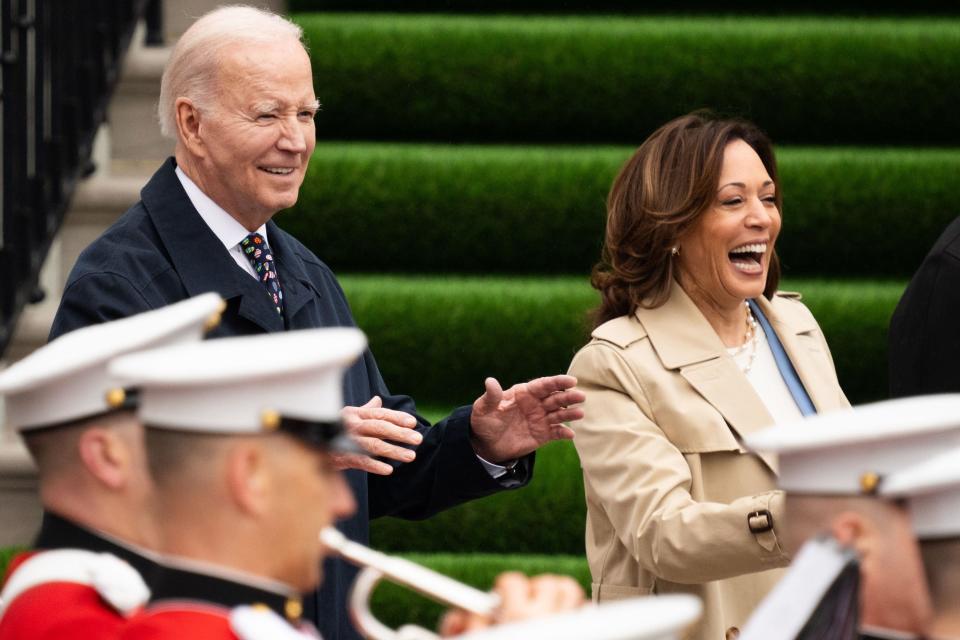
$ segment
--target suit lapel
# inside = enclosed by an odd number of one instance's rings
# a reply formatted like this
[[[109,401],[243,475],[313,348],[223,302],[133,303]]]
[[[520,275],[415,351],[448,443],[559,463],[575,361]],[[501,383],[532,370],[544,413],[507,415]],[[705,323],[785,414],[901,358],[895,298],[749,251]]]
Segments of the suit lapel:
[[[303,328],[315,326],[312,321],[305,324],[298,319],[298,313],[310,302],[320,297],[320,293],[315,290],[307,273],[303,262],[296,249],[296,241],[278,227],[274,222],[267,222],[267,231],[272,252],[277,265],[277,269],[284,295],[284,312],[287,322],[287,326],[291,328]]]
[[[750,383],[737,366],[707,320],[678,284],[674,283],[667,303],[657,309],[639,309],[637,315],[664,367],[676,371],[710,404],[721,414],[731,429],[740,436],[772,426],[773,419]],[[760,456],[775,473],[776,471],[775,456]]]
[[[260,283],[239,267],[193,206],[174,172],[175,164],[171,157],[158,171],[141,192],[141,198],[176,271],[189,297],[212,291],[220,294],[232,308],[235,303],[238,315],[252,322],[267,332],[284,330],[283,322]]]

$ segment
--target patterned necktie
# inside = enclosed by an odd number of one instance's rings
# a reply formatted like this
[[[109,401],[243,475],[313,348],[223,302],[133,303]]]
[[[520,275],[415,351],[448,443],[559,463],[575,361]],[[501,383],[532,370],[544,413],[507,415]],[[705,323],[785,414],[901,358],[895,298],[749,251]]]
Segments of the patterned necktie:
[[[283,296],[273,257],[263,237],[258,233],[251,233],[240,243],[241,249],[253,267],[261,284],[263,285],[274,304],[279,315],[283,315]]]

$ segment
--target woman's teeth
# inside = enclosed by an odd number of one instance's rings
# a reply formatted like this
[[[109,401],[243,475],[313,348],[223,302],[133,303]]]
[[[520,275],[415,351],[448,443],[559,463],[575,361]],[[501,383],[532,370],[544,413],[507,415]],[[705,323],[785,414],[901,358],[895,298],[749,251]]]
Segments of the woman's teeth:
[[[753,244],[748,244],[737,247],[730,252],[731,254],[746,253],[755,253],[762,254],[766,252],[767,248],[767,243],[755,243]]]
[[[767,243],[753,243],[739,246],[729,252],[730,261],[736,269],[744,273],[752,275],[762,273],[763,267],[761,263],[762,257],[767,249]]]

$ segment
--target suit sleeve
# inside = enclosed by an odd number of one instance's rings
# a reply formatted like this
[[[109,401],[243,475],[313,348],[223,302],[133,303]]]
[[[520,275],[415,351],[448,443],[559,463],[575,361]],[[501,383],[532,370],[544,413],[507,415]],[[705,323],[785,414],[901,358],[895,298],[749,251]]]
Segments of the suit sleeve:
[[[368,475],[370,517],[393,516],[415,520],[424,519],[464,502],[489,495],[505,489],[519,488],[528,484],[533,472],[534,453],[524,457],[506,477],[493,479],[477,458],[470,442],[470,428],[471,406],[461,407],[434,426],[416,412],[415,404],[409,396],[389,394],[370,353],[368,367],[375,372],[371,381],[376,387],[375,395],[381,395],[385,407],[412,414],[418,421],[417,429],[423,436],[423,441],[415,449],[417,455],[413,462],[406,463],[384,460],[395,468],[390,476]]]
[[[135,288],[129,280],[121,275],[101,272],[84,275],[69,282],[62,296],[49,336],[49,341],[71,331],[88,326],[130,316],[153,308],[140,291]]]
[[[905,291],[892,317],[888,337],[890,390],[893,397],[960,391],[960,331],[956,322],[960,316],[960,261],[950,253],[942,252],[930,256],[919,269]]]
[[[434,426],[417,413],[413,399],[409,396],[391,394],[380,372],[374,354],[368,349],[360,362],[353,365],[361,369],[348,376],[348,381],[363,381],[363,388],[355,388],[351,401],[361,404],[374,396],[381,396],[385,408],[412,414],[417,420],[416,429],[424,436],[420,445],[407,447],[416,451],[416,459],[409,463],[381,460],[395,468],[390,476],[367,474],[367,499],[370,518],[389,516],[415,520],[424,519],[464,502],[508,489],[525,486],[532,477],[534,454],[521,459],[511,477],[495,479],[485,470],[470,444],[470,407],[462,407]],[[315,275],[327,302],[338,315],[337,324],[356,326],[346,297],[340,284],[326,267]]]
[[[784,499],[781,491],[770,491],[738,499],[728,504],[696,501],[691,495],[692,478],[687,459],[651,418],[651,410],[639,379],[618,350],[601,343],[591,343],[576,356],[570,370],[587,396],[584,419],[574,424],[576,446],[588,488],[596,497],[622,543],[645,570],[669,582],[694,584],[785,566],[789,559],[781,548],[776,526],[783,521]],[[768,509],[773,515],[774,530],[758,535],[751,533],[746,525],[749,513]]]

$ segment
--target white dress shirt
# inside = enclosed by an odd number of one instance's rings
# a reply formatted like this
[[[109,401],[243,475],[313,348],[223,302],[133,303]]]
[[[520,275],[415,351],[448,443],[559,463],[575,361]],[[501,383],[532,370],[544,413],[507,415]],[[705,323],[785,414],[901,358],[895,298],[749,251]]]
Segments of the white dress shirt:
[[[746,377],[755,390],[776,424],[802,418],[802,414],[797,404],[785,382],[778,368],[771,348],[761,327],[758,325],[755,329],[758,333],[756,346],[757,352],[752,366]],[[734,356],[736,348],[728,349],[742,371],[750,360],[750,350]]]
[[[254,268],[242,250],[240,243],[251,233],[233,217],[204,193],[180,168],[176,166],[175,173],[191,202],[203,220],[224,246],[236,263],[254,278],[258,279]],[[265,224],[259,227],[256,232],[263,236],[264,240],[269,248],[269,238],[268,238]]]

